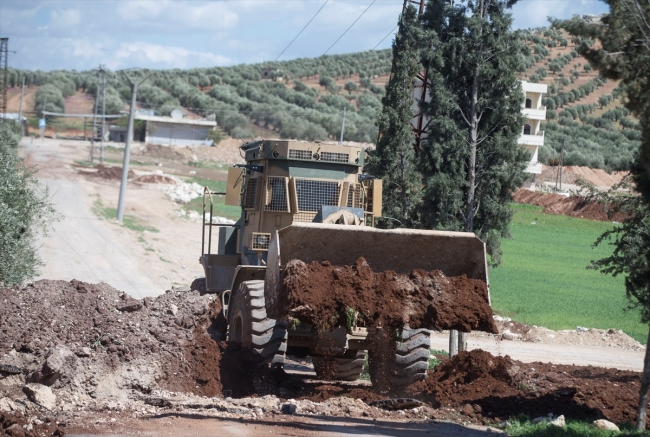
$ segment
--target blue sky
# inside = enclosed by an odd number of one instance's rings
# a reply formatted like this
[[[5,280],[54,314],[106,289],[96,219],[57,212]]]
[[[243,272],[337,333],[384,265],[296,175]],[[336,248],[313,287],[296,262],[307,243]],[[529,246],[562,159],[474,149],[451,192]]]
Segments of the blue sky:
[[[326,0],[99,0],[1,0],[0,5],[0,37],[9,37],[9,49],[18,52],[10,54],[9,65],[16,68],[49,70],[62,69],[89,70],[101,63],[112,69],[133,67],[150,68],[186,68],[231,65],[274,60],[321,7]],[[313,21],[279,60],[321,56],[370,4],[373,0],[329,0]],[[395,27],[404,0],[376,0],[352,28],[327,54],[336,54],[372,50]],[[568,18],[575,14],[600,14],[608,11],[606,4],[597,0],[520,0],[512,10],[515,28],[547,26],[547,17]],[[390,34],[377,48],[389,48],[393,38]]]

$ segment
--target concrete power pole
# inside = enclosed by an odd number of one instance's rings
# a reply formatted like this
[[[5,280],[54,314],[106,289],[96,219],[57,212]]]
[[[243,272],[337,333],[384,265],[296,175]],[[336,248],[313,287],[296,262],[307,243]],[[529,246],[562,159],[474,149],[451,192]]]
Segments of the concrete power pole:
[[[102,97],[102,127],[101,134],[100,157],[100,163],[104,164],[103,163],[104,155],[104,139],[106,131],[106,75],[104,70],[103,78]]]
[[[25,135],[24,126],[22,122],[22,112],[24,96],[25,78],[23,75],[22,80],[21,93],[19,107],[19,111],[18,122],[20,123],[21,127],[22,135],[24,136]]]
[[[123,221],[125,196],[127,181],[131,142],[132,142],[134,121],[137,91],[137,87],[153,75],[150,75],[138,82],[133,82],[122,70],[122,74],[131,86],[131,97],[130,110],[127,131],[127,135],[124,154],[123,163],[121,182],[118,202],[117,215],[117,219],[121,224]]]

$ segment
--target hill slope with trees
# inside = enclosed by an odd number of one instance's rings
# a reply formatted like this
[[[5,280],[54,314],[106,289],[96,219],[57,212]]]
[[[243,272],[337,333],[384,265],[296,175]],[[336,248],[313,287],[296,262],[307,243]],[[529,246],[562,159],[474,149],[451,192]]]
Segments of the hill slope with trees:
[[[383,50],[288,61],[184,70],[157,70],[154,77],[139,88],[138,107],[154,109],[157,114],[168,115],[173,108],[181,107],[200,116],[214,114],[219,127],[229,136],[245,138],[268,135],[306,140],[339,139],[343,110],[346,109],[345,140],[375,143],[378,133],[376,118],[390,73],[392,54],[390,50]],[[518,74],[522,80],[549,84],[549,93],[544,100],[548,113],[548,121],[541,126],[546,132],[545,146],[540,149],[540,162],[547,164],[559,156],[563,139],[565,144],[564,164],[579,165],[611,171],[628,169],[641,137],[639,124],[624,107],[624,94],[617,86],[617,82],[604,80],[575,49],[581,44],[593,42],[577,37],[572,37],[562,30],[550,27],[518,32],[524,43]],[[65,112],[80,92],[94,97],[97,87],[96,74],[92,71],[28,71],[9,69],[10,97],[20,91],[16,88],[24,75],[31,92],[36,89],[30,116],[37,117],[42,109],[53,112]],[[130,98],[130,89],[121,76],[114,72],[108,72],[107,112],[113,114],[124,110]]]

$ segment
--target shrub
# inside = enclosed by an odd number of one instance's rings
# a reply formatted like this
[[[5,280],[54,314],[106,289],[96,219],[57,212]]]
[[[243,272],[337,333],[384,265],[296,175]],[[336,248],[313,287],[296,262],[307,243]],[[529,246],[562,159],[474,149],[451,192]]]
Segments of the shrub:
[[[37,254],[36,235],[46,234],[52,220],[56,220],[58,216],[49,200],[47,189],[43,190],[33,176],[34,170],[25,166],[15,152],[20,138],[20,127],[11,122],[0,123],[0,286],[9,287],[22,283],[38,274],[37,267],[42,264]]]

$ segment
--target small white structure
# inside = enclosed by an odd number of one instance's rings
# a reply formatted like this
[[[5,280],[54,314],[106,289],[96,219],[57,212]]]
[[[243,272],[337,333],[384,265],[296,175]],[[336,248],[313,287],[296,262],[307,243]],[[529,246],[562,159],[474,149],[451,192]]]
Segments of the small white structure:
[[[149,144],[177,146],[196,146],[198,145],[211,146],[213,142],[208,136],[208,132],[216,127],[217,122],[208,120],[193,120],[176,117],[157,116],[140,114],[136,114],[134,118],[146,122],[145,138],[144,141]]]
[[[522,112],[526,120],[522,134],[517,142],[530,152],[530,161],[525,172],[533,174],[533,179],[531,189],[535,188],[535,176],[542,173],[542,164],[538,162],[538,157],[539,147],[544,145],[544,131],[540,130],[541,122],[546,119],[546,107],[542,105],[543,95],[547,93],[547,85],[522,81],[522,86],[525,96],[525,100],[522,106]]]

